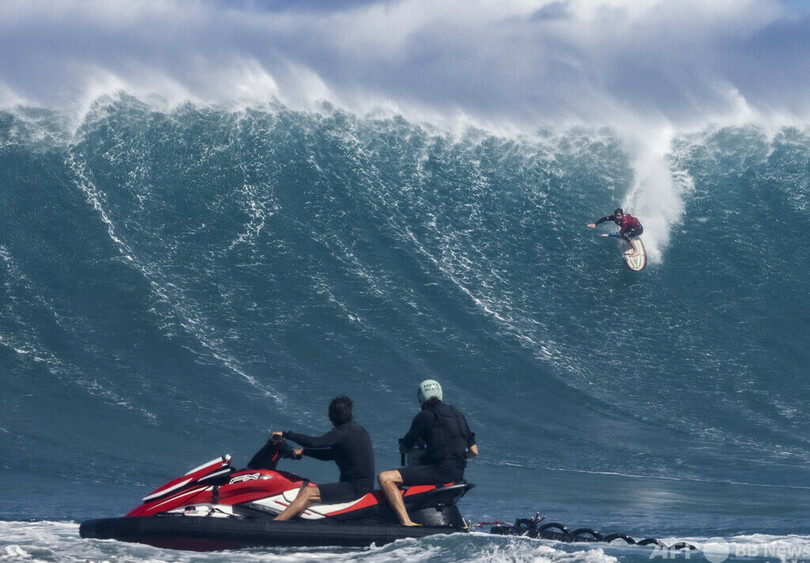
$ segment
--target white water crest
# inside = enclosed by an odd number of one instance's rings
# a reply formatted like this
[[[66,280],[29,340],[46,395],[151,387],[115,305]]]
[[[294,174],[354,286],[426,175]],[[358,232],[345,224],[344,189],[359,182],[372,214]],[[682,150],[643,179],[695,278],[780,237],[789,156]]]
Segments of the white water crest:
[[[168,100],[217,101],[245,99],[261,102],[273,96],[290,105],[326,99],[355,111],[395,106],[445,115],[456,114],[522,123],[573,121],[611,123],[625,115],[640,116],[648,121],[661,117],[678,124],[748,113],[784,114],[800,118],[810,114],[804,84],[784,78],[805,72],[809,16],[787,0],[747,0],[735,2],[600,0],[511,0],[504,2],[447,0],[438,4],[424,0],[369,0],[335,4],[306,2],[300,4],[178,0],[131,2],[62,0],[58,2],[11,1],[0,4],[0,51],[13,54],[0,62],[0,103],[73,106],[82,99],[95,99],[100,92],[124,89],[140,97],[155,93]],[[781,41],[784,33],[797,38],[792,43]]]
[[[24,561],[33,563],[58,560],[68,563],[95,561],[113,561],[127,563],[199,562],[217,563],[237,560],[251,562],[285,561],[290,563],[339,560],[370,563],[455,561],[472,563],[502,561],[560,563],[615,563],[618,558],[605,552],[603,547],[584,547],[574,550],[562,550],[548,542],[492,536],[487,534],[437,536],[420,540],[402,540],[383,546],[371,546],[365,549],[325,548],[258,548],[235,551],[203,553],[162,549],[146,545],[108,540],[86,540],[79,537],[79,525],[71,522],[13,522],[0,522],[0,561]]]
[[[0,106],[79,107],[82,115],[98,97],[120,91],[172,108],[184,102],[257,107],[275,99],[292,108],[315,108],[324,100],[361,115],[379,111],[403,115],[411,121],[427,121],[456,132],[479,126],[498,135],[530,134],[538,127],[607,126],[624,132],[634,158],[635,182],[622,190],[620,203],[643,221],[651,263],[662,262],[672,229],[680,223],[691,179],[668,166],[669,141],[676,132],[719,123],[807,123],[810,109],[804,84],[783,77],[807,75],[810,17],[799,4],[785,0],[747,0],[736,2],[601,0],[512,0],[501,2],[447,0],[438,4],[421,0],[297,4],[182,0],[125,2],[63,0],[55,3],[11,1],[0,4],[0,51],[14,54],[0,63]],[[781,39],[787,35],[798,39],[788,43]]]

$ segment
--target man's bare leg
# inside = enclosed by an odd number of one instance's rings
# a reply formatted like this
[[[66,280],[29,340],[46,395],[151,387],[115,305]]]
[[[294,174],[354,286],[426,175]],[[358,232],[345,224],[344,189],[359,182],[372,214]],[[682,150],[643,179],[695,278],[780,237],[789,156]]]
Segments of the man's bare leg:
[[[277,516],[274,520],[279,521],[285,521],[297,516],[307,508],[311,502],[317,502],[321,501],[320,490],[315,486],[306,486],[301,489],[296,497],[293,501],[282,513]]]
[[[403,482],[401,474],[396,470],[390,470],[379,473],[378,481],[385,496],[402,525],[411,526],[415,525],[410,519],[407,513],[402,496],[399,489]]]

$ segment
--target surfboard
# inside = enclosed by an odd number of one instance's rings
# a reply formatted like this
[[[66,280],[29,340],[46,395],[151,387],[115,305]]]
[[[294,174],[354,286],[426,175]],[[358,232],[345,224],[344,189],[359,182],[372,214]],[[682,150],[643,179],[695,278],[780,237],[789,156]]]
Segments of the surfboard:
[[[643,243],[640,238],[637,237],[632,239],[632,247],[633,253],[626,252],[632,248],[625,241],[623,244],[623,258],[628,268],[634,271],[641,271],[646,265],[646,252]]]

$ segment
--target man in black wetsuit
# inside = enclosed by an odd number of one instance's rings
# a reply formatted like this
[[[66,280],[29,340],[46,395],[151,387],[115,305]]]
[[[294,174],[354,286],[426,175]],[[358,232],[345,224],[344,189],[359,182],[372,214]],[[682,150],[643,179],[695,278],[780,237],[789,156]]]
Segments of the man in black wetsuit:
[[[304,447],[293,451],[297,457],[304,455],[323,460],[334,460],[340,470],[340,479],[338,483],[331,483],[315,486],[305,486],[299,492],[296,498],[275,520],[289,520],[304,511],[311,502],[334,503],[346,502],[358,499],[372,490],[374,474],[374,459],[372,445],[369,435],[365,429],[353,420],[352,402],[347,396],[338,396],[331,401],[328,414],[334,429],[319,437],[314,437],[289,431],[272,433],[271,440],[280,436],[296,442]]]
[[[457,408],[442,402],[442,388],[435,380],[425,380],[420,384],[417,395],[422,410],[415,416],[408,432],[400,442],[400,451],[405,454],[421,441],[428,447],[421,465],[381,472],[378,478],[380,485],[388,501],[402,524],[410,526],[414,525],[406,511],[399,488],[403,486],[441,484],[462,481],[467,459],[478,455],[478,448],[475,442],[475,434],[471,432],[464,416]]]

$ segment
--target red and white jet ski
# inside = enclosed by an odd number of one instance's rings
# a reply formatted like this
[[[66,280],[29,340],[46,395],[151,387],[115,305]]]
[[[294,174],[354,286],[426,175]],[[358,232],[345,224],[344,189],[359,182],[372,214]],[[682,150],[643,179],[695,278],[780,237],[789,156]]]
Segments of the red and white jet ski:
[[[374,544],[381,545],[399,539],[469,531],[455,503],[474,486],[465,482],[403,488],[402,495],[411,520],[422,526],[408,527],[400,525],[381,491],[376,490],[352,502],[337,504],[312,504],[295,520],[277,523],[273,519],[293,501],[302,487],[315,485],[307,480],[288,472],[276,470],[279,457],[290,450],[281,443],[268,443],[244,470],[233,469],[229,455],[208,462],[167,483],[145,497],[142,504],[122,517],[84,521],[80,527],[80,537],[137,542],[167,548],[203,551],[262,546],[337,546],[362,547]]]

